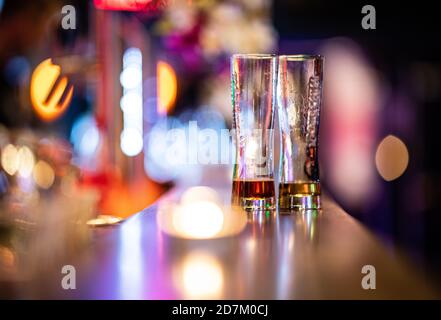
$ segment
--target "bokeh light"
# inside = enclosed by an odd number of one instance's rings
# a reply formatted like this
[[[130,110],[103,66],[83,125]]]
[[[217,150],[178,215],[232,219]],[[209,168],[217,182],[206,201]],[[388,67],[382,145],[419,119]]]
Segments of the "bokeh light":
[[[209,187],[203,186],[195,186],[188,189],[180,195],[178,202],[171,199],[164,203],[160,203],[157,218],[157,224],[162,231],[176,237],[187,239],[211,239],[225,237],[240,233],[245,228],[247,221],[247,216],[245,212],[241,210],[237,210],[231,207],[230,203],[215,190]]]
[[[95,227],[100,226],[107,226],[117,224],[124,220],[123,219],[119,217],[108,215],[100,215],[95,218],[91,219],[88,222],[87,220],[87,225]]]
[[[142,151],[143,145],[143,139],[139,131],[133,128],[127,128],[129,129],[124,129],[122,133],[121,134],[121,151],[128,156],[134,156],[138,154]]]
[[[377,148],[375,158],[376,167],[379,173],[383,179],[387,181],[391,181],[396,179],[400,177],[405,171],[408,165],[409,159],[409,155],[408,150],[406,146],[402,140],[397,137],[392,135],[388,135],[381,141]]]
[[[372,67],[357,44],[346,37],[328,40],[323,49],[326,60],[324,78],[324,96],[326,115],[323,119],[325,131],[321,136],[322,154],[326,160],[325,171],[328,183],[332,190],[345,205],[354,206],[361,206],[373,196],[378,188],[376,181],[375,167],[372,161],[378,127],[378,117],[382,100],[381,84],[378,73]]]
[[[138,48],[132,47],[125,50],[123,57],[123,69],[120,76],[120,81],[123,88],[123,95],[120,102],[120,106],[123,113],[123,129],[120,138],[120,146],[123,153],[130,157],[138,155],[143,149],[143,94],[142,81],[143,77],[142,68],[142,51]]]
[[[130,66],[125,67],[122,72],[120,78],[121,85],[125,88],[130,89],[134,88],[140,84],[142,80],[142,71],[139,67],[132,65],[128,65]]]
[[[40,187],[44,189],[48,189],[53,185],[55,178],[55,174],[53,168],[46,162],[42,160],[39,160],[34,167],[33,172],[33,177],[36,184]]]
[[[208,201],[219,204],[220,202],[219,196],[217,192],[213,189],[209,187],[203,186],[195,186],[197,187],[192,187],[188,189],[182,194],[181,199],[181,204],[186,205],[184,204],[189,204],[202,201]]]
[[[142,106],[142,95],[136,92],[130,92],[128,93],[123,95],[121,99],[120,105],[123,112],[130,112],[130,108],[134,106]]]
[[[176,129],[183,129],[182,123],[177,119],[173,117],[167,117],[169,118],[160,120],[154,125],[146,136],[146,146],[144,164],[144,168],[147,175],[156,181],[161,182],[169,181],[180,175],[187,167],[183,165],[186,161],[187,154],[186,149],[186,143],[182,144],[175,143],[169,139],[168,134],[169,130]],[[173,157],[169,156],[172,143],[177,148],[174,148]],[[169,158],[172,158],[173,162],[169,162]]]
[[[196,202],[183,204],[182,206],[177,208],[173,218],[173,223],[176,230],[183,235],[191,238],[200,239],[209,238],[213,237],[222,230],[224,217],[221,208],[213,202],[205,201],[198,201]]]
[[[158,108],[158,113],[164,115],[171,111],[174,105],[176,99],[177,91],[177,81],[176,74],[174,70],[171,65],[163,61],[159,61],[157,65],[157,76]]]
[[[60,78],[61,72],[61,67],[52,63],[52,59],[46,59],[36,67],[32,75],[30,87],[30,92],[32,104],[37,115],[44,121],[52,121],[60,117],[65,112],[71,101],[73,94],[73,86],[68,86],[68,79],[64,76]],[[62,102],[61,100],[63,95],[65,96]],[[67,95],[65,92],[67,89]]]
[[[17,153],[18,172],[21,177],[26,178],[30,176],[33,170],[35,162],[35,158],[33,153],[27,146],[24,146],[20,147]]]
[[[191,252],[184,260],[182,266],[182,273],[180,279],[182,283],[186,297],[194,299],[211,299],[219,297],[222,292],[224,279],[222,268],[218,260],[213,255],[200,251],[202,252]]]
[[[70,139],[74,147],[75,152],[81,159],[88,158],[93,156],[99,147],[101,141],[99,131],[95,120],[92,114],[86,114],[78,119],[74,124],[71,132]]]
[[[10,175],[14,175],[16,172],[18,168],[18,161],[17,156],[18,152],[15,146],[11,144],[8,144],[3,148],[1,156],[1,162],[2,166],[6,173]]]
[[[5,271],[11,269],[15,266],[16,262],[16,253],[9,248],[4,246],[0,246],[0,269],[1,271]]]

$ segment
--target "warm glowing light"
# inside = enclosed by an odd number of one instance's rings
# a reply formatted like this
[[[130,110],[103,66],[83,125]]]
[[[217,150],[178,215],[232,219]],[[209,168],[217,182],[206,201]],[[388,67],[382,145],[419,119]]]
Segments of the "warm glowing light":
[[[203,186],[195,186],[197,187],[192,187],[187,190],[182,194],[181,199],[181,204],[184,205],[202,201],[209,201],[215,203],[219,203],[220,201],[218,193],[213,189],[209,187]]]
[[[192,252],[184,261],[182,271],[182,281],[183,287],[187,296],[194,299],[207,299],[219,297],[223,288],[223,281],[224,281],[222,269],[218,260],[213,256],[203,252]]]
[[[92,226],[106,226],[115,224],[119,223],[123,220],[122,218],[108,215],[99,215],[97,218],[91,219],[88,221],[87,220],[87,225]]]
[[[215,190],[209,187],[203,186],[196,186],[187,189],[180,197],[179,201],[173,201],[173,199],[165,203],[160,204],[158,211],[157,220],[158,226],[162,231],[174,236],[186,239],[209,239],[225,237],[240,233],[245,227],[247,223],[247,215],[245,211],[232,208],[230,204],[224,205],[226,200]]]
[[[379,174],[387,181],[391,181],[396,179],[400,177],[405,171],[408,165],[409,157],[408,150],[405,144],[398,137],[391,135],[387,135],[380,143],[377,148],[375,159],[376,166]]]
[[[18,172],[21,177],[26,178],[30,176],[33,170],[35,162],[34,154],[33,153],[28,147],[24,146],[22,146],[18,151],[17,156],[18,168]]]
[[[8,268],[12,268],[15,266],[16,260],[16,256],[14,252],[9,248],[8,247],[0,246],[0,267],[4,266],[4,267]]]
[[[94,0],[94,4],[97,9],[108,10],[112,10],[133,11],[138,11],[145,10],[147,6],[152,0]]]
[[[159,114],[164,115],[171,111],[174,105],[176,99],[177,91],[177,79],[176,74],[172,66],[165,62],[159,61],[157,65],[157,84],[158,100],[158,104],[157,109]]]
[[[149,180],[142,175],[137,175],[129,183],[126,181],[122,181],[121,177],[115,173],[107,175],[106,179],[111,182],[106,187],[101,189],[102,191],[101,201],[99,205],[99,212],[103,214],[124,218],[126,218],[142,210],[155,201],[165,190],[160,186]]]
[[[52,121],[58,118],[64,113],[71,101],[73,94],[73,86],[68,86],[68,79],[64,76],[60,78],[61,72],[61,67],[52,63],[51,59],[45,60],[37,66],[32,75],[30,86],[30,91],[31,101],[35,111],[40,118],[45,121]]]
[[[242,210],[235,210],[229,206],[219,206],[215,203],[209,201],[198,201],[186,205],[169,203],[160,205],[157,217],[157,223],[159,228],[164,232],[173,236],[186,239],[209,239],[225,237],[238,234],[246,227],[247,221],[247,214]],[[190,211],[196,209],[196,214]]]
[[[198,201],[200,202],[189,203],[177,208],[173,218],[173,224],[177,231],[189,237],[199,239],[209,238],[213,237],[222,230],[224,220],[223,213],[220,207],[213,202],[205,201]]]
[[[17,155],[18,151],[14,145],[9,144],[2,149],[1,159],[1,163],[4,170],[10,175],[14,175],[18,169],[18,162]]]
[[[36,184],[40,187],[44,189],[48,189],[52,186],[54,182],[55,176],[54,170],[52,168],[47,162],[41,160],[39,161],[38,161],[34,167],[33,172],[33,177]]]

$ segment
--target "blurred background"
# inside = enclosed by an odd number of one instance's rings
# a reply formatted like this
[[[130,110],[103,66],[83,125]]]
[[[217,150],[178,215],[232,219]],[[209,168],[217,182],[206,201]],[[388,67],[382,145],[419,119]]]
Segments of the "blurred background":
[[[58,226],[65,220],[64,228],[58,228],[60,238],[71,232],[78,240],[85,236],[81,230],[73,231],[66,218],[60,218],[59,212],[88,221],[96,216],[126,218],[151,204],[173,184],[185,183],[196,185],[208,174],[206,166],[186,164],[192,150],[187,140],[169,155],[171,141],[165,139],[167,131],[174,129],[190,130],[190,121],[197,121],[198,128],[228,129],[232,126],[229,56],[234,53],[321,54],[325,56],[324,102],[321,119],[320,146],[321,174],[325,189],[346,211],[365,224],[390,245],[405,248],[420,269],[441,279],[440,198],[440,135],[441,63],[440,25],[434,5],[426,3],[410,6],[399,3],[362,2],[254,0],[89,0],[0,0],[0,269],[7,270],[13,264],[8,227],[11,220],[25,230],[42,219]],[[376,9],[376,30],[366,30],[361,27],[362,7],[368,3]]]

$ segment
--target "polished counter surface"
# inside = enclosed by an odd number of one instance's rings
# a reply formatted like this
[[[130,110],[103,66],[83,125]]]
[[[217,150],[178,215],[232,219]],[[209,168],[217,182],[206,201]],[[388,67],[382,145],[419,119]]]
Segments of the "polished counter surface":
[[[322,211],[305,214],[276,215],[269,212],[257,214],[233,213],[244,217],[243,223],[229,234],[212,239],[191,239],[191,232],[184,237],[164,231],[160,215],[164,208],[175,201],[177,195],[167,195],[155,204],[116,226],[95,229],[92,244],[83,256],[70,262],[76,269],[76,290],[62,290],[58,282],[46,297],[58,298],[107,299],[364,299],[440,298],[439,294],[431,288],[431,283],[414,267],[396,251],[383,245],[380,240],[328,198],[324,198]],[[375,267],[376,278],[375,289],[365,290],[362,286],[362,279],[367,275],[361,271],[366,265]],[[199,238],[208,237],[210,232],[204,229],[198,234],[197,224],[194,235]],[[228,190],[216,190],[226,197]],[[207,229],[211,226],[199,225]],[[205,221],[213,223],[214,219]]]

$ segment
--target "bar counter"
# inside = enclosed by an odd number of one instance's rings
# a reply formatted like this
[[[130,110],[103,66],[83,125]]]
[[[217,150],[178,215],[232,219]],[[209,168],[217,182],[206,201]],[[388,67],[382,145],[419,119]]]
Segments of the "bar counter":
[[[155,204],[116,226],[93,229],[93,243],[85,254],[70,263],[76,268],[76,290],[62,290],[59,282],[63,275],[55,278],[53,290],[45,290],[44,298],[79,299],[415,299],[440,298],[439,292],[432,288],[430,281],[397,250],[386,247],[379,239],[342,209],[330,198],[324,196],[322,212],[314,214],[275,215],[271,214],[249,215],[242,230],[234,235],[205,240],[185,239],[167,234],[160,227],[158,216],[161,206],[165,205],[177,194],[175,190],[158,200]],[[375,289],[362,289],[362,278],[367,275],[361,271],[364,265],[374,266],[376,274]],[[230,188],[215,188],[219,194],[229,197]]]

